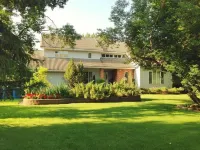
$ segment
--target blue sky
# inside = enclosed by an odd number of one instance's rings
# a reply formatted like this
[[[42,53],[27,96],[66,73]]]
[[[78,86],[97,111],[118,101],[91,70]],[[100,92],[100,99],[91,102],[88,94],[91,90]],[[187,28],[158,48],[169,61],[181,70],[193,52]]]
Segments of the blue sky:
[[[46,15],[50,17],[55,23],[57,27],[61,27],[63,25],[68,23],[72,25],[73,25],[77,32],[83,34],[88,33],[92,33],[96,32],[98,28],[105,28],[113,25],[112,24],[108,19],[110,15],[111,9],[111,7],[115,5],[116,0],[69,0],[66,5],[64,9],[61,9],[57,8],[52,11],[51,9],[48,9]],[[48,21],[51,25],[52,23]]]

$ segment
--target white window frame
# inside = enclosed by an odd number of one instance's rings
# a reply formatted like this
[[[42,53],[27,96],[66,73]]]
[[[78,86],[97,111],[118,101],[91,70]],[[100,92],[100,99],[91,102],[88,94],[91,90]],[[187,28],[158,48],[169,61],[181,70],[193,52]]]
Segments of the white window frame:
[[[150,71],[148,73],[148,78],[149,76],[148,81],[150,81],[150,72],[152,73],[152,79],[151,77],[152,83],[149,82],[149,84],[164,84],[165,82],[165,77],[164,79],[165,75],[164,77],[164,72],[160,71]],[[163,83],[162,80],[162,73],[163,75]],[[159,73],[159,77],[158,75]],[[155,81],[154,79],[155,77]]]

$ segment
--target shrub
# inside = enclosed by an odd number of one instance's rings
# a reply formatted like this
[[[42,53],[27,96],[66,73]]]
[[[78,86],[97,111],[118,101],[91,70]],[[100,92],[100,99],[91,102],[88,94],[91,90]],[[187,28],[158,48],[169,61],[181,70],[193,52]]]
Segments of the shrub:
[[[124,96],[130,96],[139,95],[140,93],[138,89],[132,84],[128,84],[123,82],[117,83],[117,82],[112,84],[102,83],[95,83],[91,82],[87,84],[79,83],[81,84],[75,84],[74,88],[71,89],[72,95],[77,98],[93,99],[98,100],[108,98],[111,96],[123,97]]]
[[[157,88],[153,87],[155,88],[148,88],[150,89],[142,88],[141,89],[141,93],[144,94],[180,94],[185,93],[184,88],[180,87],[181,88],[169,88],[169,89],[165,87]]]
[[[69,88],[65,85],[59,85],[61,86],[57,86],[45,87],[47,88],[42,87],[38,89],[31,93],[26,93],[25,98],[32,99],[52,99],[65,98],[70,97],[70,95]]]
[[[161,89],[160,88],[152,87],[154,88],[149,88],[150,94],[160,94],[161,93]]]
[[[83,64],[78,64],[76,65],[73,60],[74,59],[71,59],[68,64],[65,72],[64,77],[67,81],[67,82],[70,87],[74,87],[75,84],[79,83],[83,83],[85,78],[84,67],[83,69]]]
[[[170,88],[169,90],[168,88],[168,93],[171,94],[180,94],[180,93],[177,88]]]
[[[48,69],[43,67],[39,67],[35,73],[33,73],[33,77],[29,80],[31,81],[25,83],[25,93],[33,93],[39,89],[40,88],[42,88],[50,86],[50,82],[46,79]]]
[[[91,82],[86,84],[81,83],[79,84],[75,84],[74,88],[71,89],[72,95],[77,98],[94,99],[96,99],[97,100],[106,98],[110,96],[110,91],[109,93],[110,87],[109,87],[110,85],[109,84],[99,83],[101,84]]]

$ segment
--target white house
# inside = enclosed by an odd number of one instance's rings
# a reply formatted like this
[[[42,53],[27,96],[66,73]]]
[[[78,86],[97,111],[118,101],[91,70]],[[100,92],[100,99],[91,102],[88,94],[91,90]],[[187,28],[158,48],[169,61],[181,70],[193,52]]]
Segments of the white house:
[[[70,59],[72,59],[77,63],[82,62],[85,69],[87,76],[87,82],[94,80],[103,79],[109,82],[118,82],[124,78],[128,79],[128,82],[132,82],[134,81],[139,88],[162,87],[172,87],[172,77],[170,73],[166,72],[162,72],[158,70],[156,71],[150,70],[146,70],[132,62],[127,62],[128,55],[126,46],[124,44],[120,44],[116,47],[106,49],[106,50],[98,46],[98,41],[94,38],[84,38],[76,41],[76,45],[73,49],[68,46],[61,46],[59,42],[51,41],[50,39],[46,39],[42,38],[41,45],[42,51],[37,51],[36,53],[37,57],[39,57],[44,60],[42,65],[47,68],[48,68],[48,72],[47,77],[50,82],[55,85],[65,82],[64,75],[67,65]]]

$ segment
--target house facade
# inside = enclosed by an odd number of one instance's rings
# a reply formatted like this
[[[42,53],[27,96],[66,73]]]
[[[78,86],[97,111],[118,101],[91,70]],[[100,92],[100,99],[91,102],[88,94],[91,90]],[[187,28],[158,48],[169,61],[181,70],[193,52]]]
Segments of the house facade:
[[[86,75],[86,81],[89,82],[95,80],[103,79],[109,83],[121,81],[123,79],[130,83],[133,82],[140,88],[159,87],[172,87],[172,78],[171,74],[166,72],[146,70],[142,68],[133,62],[128,61],[128,57],[129,57],[126,46],[123,43],[113,47],[111,48],[104,49],[98,46],[98,41],[94,38],[83,38],[76,41],[76,45],[73,49],[67,46],[61,46],[59,42],[52,41],[49,39],[42,39],[41,44],[42,51],[37,51],[36,53],[37,57],[40,57],[43,61],[42,65],[48,69],[47,78],[53,85],[57,85],[66,82],[64,78],[64,74],[68,63],[72,58],[75,63],[82,63],[84,67]]]

